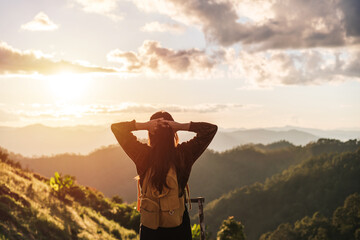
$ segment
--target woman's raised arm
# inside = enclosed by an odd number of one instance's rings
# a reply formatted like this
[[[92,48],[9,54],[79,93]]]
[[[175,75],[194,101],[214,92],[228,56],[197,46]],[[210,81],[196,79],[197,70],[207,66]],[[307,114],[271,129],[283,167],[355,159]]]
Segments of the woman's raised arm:
[[[150,132],[148,133],[154,134],[159,125],[163,125],[163,118],[158,118],[160,119],[155,119],[145,122],[135,122],[135,130],[147,130]]]
[[[149,130],[149,123],[138,123],[134,120],[132,121],[115,123],[111,125],[111,129],[117,140],[125,152],[134,162],[137,168],[138,174],[142,174],[140,172],[144,170],[145,162],[146,158],[150,149],[148,145],[139,141],[132,133],[132,131],[139,130]]]
[[[172,128],[174,132],[181,131],[189,131],[190,125],[190,123],[179,123],[175,121],[164,120],[161,122],[163,122],[167,124]]]
[[[196,136],[190,140],[186,142],[179,144],[179,149],[182,153],[187,161],[192,165],[196,161],[209,145],[216,133],[218,128],[216,125],[205,122],[197,122],[183,123],[183,124],[175,122],[168,121],[168,124],[172,127],[174,131],[182,131],[180,130],[195,132]]]

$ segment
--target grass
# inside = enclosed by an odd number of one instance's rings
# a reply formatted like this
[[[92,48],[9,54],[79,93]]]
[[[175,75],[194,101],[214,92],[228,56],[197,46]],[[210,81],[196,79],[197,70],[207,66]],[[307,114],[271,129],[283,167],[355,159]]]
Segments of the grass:
[[[99,192],[78,185],[73,196],[67,194],[65,200],[61,200],[53,194],[47,180],[39,175],[8,164],[0,161],[0,240],[44,240],[51,239],[55,240],[78,239],[82,240],[99,239],[110,240],[121,239],[125,240],[138,239],[138,236],[134,230],[128,229],[122,226],[118,222],[104,216],[102,212],[110,211],[117,204],[106,198]]]

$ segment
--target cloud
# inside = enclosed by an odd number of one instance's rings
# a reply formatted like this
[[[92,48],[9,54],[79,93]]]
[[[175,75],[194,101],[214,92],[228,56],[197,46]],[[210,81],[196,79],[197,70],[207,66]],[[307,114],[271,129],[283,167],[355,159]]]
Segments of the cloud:
[[[58,29],[59,26],[50,20],[48,16],[45,13],[41,12],[35,16],[33,20],[21,26],[21,29],[31,31],[52,31]]]
[[[117,9],[118,0],[70,0],[74,3],[81,6],[83,11],[90,13],[94,13],[103,15],[108,17],[115,21],[123,20],[123,16],[118,14],[114,13]]]
[[[107,115],[115,115],[123,113],[153,113],[162,110],[172,113],[211,113],[225,111],[230,111],[239,108],[245,108],[250,106],[234,103],[214,103],[200,104],[188,106],[173,104],[142,104],[130,102],[126,102],[116,105],[104,105],[100,104],[80,105],[68,105],[64,104],[56,105],[46,105],[33,107],[25,109],[14,110],[10,113],[14,116],[29,119],[41,119],[45,118],[50,119],[64,119],[88,117]]]
[[[9,112],[5,110],[0,109],[0,122],[7,122],[16,121],[20,120],[19,116],[15,114]]]
[[[6,43],[0,41],[0,75],[13,74],[30,74],[37,73],[45,75],[54,74],[61,72],[84,73],[92,73],[97,72],[108,73],[117,72],[113,69],[94,66],[88,66],[63,60],[57,61],[53,60],[50,55],[46,55],[39,51],[30,50],[22,51],[14,48],[10,46]]]
[[[232,103],[218,104],[211,103],[205,104],[199,104],[190,106],[186,106],[173,104],[146,104],[128,103],[124,103],[116,106],[98,105],[94,105],[89,108],[89,112],[98,113],[112,114],[123,113],[149,113],[158,111],[163,110],[170,112],[176,112],[203,113],[207,113],[223,111],[236,108],[241,108],[245,105]]]
[[[360,9],[360,2],[357,0],[344,0],[339,3],[339,7],[342,11],[344,15],[344,19],[343,19],[346,32],[347,36],[359,37],[360,35],[360,17],[359,13]]]
[[[241,52],[235,64],[231,67],[234,74],[240,77],[246,76],[247,83],[251,86],[260,86],[265,87],[277,85],[312,85],[336,82],[340,82],[351,79],[360,80],[360,52],[350,52],[346,50],[328,50],[312,49],[310,50],[305,50],[289,52],[279,51],[275,50],[250,54],[246,52]]]
[[[209,56],[205,51],[196,49],[178,50],[162,47],[157,41],[144,41],[143,45],[139,49],[137,53],[133,52],[126,52],[116,49],[108,53],[107,57],[109,61],[118,62],[122,64],[122,67],[128,71],[139,72],[139,71],[148,72],[148,71],[161,74],[166,73],[175,73],[173,74],[185,73],[194,74],[203,71],[208,71],[212,70],[224,53],[221,51],[216,52]]]
[[[359,43],[359,35],[360,31],[359,20],[360,5],[358,0],[338,0],[330,1],[326,0],[308,1],[299,0],[245,1],[225,0],[221,1],[209,0],[191,0],[187,1],[175,0],[133,0],[138,8],[150,12],[157,12],[168,16],[175,20],[186,24],[200,26],[208,41],[216,42],[223,46],[228,46],[238,43],[251,46],[261,50],[268,49],[291,48],[304,48],[325,47],[342,46]],[[264,17],[259,17],[263,12],[267,12]],[[246,7],[251,10],[246,14]],[[253,18],[249,13],[255,13]]]
[[[169,32],[177,34],[180,34],[184,32],[185,31],[185,27],[179,24],[173,23],[160,23],[155,21],[155,22],[146,23],[141,29],[141,31],[148,32]]]
[[[194,49],[182,50],[177,50],[161,47],[159,43],[154,41],[145,41],[137,52],[127,52],[116,49],[108,53],[108,60],[120,63],[122,68],[126,71],[140,73],[151,73],[157,76],[167,74],[184,79],[188,76],[195,78],[208,78],[212,76],[221,76],[221,78],[236,79],[242,79],[247,85],[238,88],[241,89],[260,89],[282,85],[316,85],[330,83],[336,83],[351,80],[360,80],[360,52],[354,48],[338,48],[334,50],[327,48],[320,48],[296,50],[270,50],[253,52],[243,51],[237,52],[233,48],[221,49],[210,54],[203,50]]]

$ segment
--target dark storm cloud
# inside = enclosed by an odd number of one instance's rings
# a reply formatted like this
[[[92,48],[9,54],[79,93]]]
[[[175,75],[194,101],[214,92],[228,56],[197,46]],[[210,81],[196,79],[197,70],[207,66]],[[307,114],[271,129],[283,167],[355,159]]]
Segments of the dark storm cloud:
[[[341,9],[344,14],[344,23],[346,31],[346,34],[349,36],[359,37],[360,35],[360,1],[358,0],[344,0],[339,3],[340,10]]]

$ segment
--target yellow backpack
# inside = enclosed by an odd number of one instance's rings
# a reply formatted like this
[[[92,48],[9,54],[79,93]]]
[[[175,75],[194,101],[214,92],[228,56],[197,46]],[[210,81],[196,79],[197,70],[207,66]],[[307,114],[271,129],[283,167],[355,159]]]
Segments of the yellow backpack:
[[[152,229],[156,229],[159,227],[169,228],[174,227],[181,225],[185,208],[184,194],[182,197],[179,197],[179,191],[177,177],[176,172],[174,168],[170,168],[166,178],[166,181],[169,188],[165,187],[160,195],[159,191],[149,182],[150,174],[150,170],[146,173],[141,190],[140,189],[140,182],[138,178],[138,195],[137,210],[140,211],[140,222],[145,226]],[[190,201],[189,194],[189,189],[187,185],[185,192],[189,201]]]

